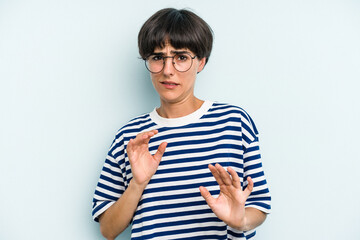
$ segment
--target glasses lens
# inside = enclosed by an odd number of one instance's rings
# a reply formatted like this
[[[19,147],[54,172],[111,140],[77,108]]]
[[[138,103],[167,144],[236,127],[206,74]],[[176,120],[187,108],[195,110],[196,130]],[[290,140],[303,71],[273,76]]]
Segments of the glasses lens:
[[[173,65],[177,71],[181,72],[185,72],[189,70],[191,68],[193,60],[196,57],[191,57],[191,55],[187,53],[183,53],[179,54],[176,54],[176,55],[172,57],[168,56],[156,55],[152,55],[147,58],[146,57],[145,63],[146,67],[150,72],[154,73],[158,73],[162,71],[165,65],[165,62],[166,58],[171,58]]]
[[[174,57],[174,61],[173,61],[175,69],[180,72],[185,72],[189,70],[191,68],[192,64],[192,58],[189,54],[185,53],[180,53],[182,54],[176,54]]]
[[[162,71],[164,64],[164,58],[161,56],[153,55],[149,57],[145,60],[145,62],[146,66],[149,71],[153,73],[157,73]]]

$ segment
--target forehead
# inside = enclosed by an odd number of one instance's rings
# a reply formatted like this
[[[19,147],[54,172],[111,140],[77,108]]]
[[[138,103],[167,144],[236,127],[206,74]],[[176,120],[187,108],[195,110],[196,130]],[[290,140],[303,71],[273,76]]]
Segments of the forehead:
[[[164,46],[165,47],[155,47],[154,52],[155,53],[165,53],[163,54],[169,53],[184,52],[188,52],[193,54],[192,51],[191,51],[187,48],[176,48],[172,46],[169,42],[166,42]]]
[[[154,53],[168,53],[181,51],[192,52],[187,48],[175,48],[170,42],[168,38],[164,43],[163,46],[158,46],[154,48]]]

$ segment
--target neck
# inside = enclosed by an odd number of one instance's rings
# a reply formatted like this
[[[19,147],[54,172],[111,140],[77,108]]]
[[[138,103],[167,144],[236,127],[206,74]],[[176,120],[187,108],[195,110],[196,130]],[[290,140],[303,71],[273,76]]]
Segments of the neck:
[[[157,109],[156,109],[158,114],[162,117],[167,118],[176,118],[183,117],[190,114],[194,112],[200,108],[204,102],[204,101],[194,97],[193,99],[174,103],[172,103],[161,101],[161,106]]]

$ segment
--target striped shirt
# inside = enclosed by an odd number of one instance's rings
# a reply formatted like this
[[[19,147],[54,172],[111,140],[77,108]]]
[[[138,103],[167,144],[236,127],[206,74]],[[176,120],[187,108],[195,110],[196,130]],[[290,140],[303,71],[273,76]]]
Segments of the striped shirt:
[[[208,164],[220,163],[224,168],[230,166],[238,173],[243,189],[247,186],[246,176],[251,176],[254,182],[254,188],[246,203],[246,207],[256,208],[266,213],[270,212],[270,195],[262,167],[259,149],[257,129],[249,115],[241,108],[230,105],[205,101],[200,109],[191,114],[181,118],[169,119],[163,118],[157,114],[156,110],[133,119],[118,131],[109,151],[96,188],[93,200],[93,209],[92,213],[94,220],[98,222],[98,217],[115,202],[119,199],[128,186],[132,178],[131,167],[126,151],[126,147],[130,139],[142,132],[158,129],[158,133],[149,141],[149,150],[151,154],[155,153],[160,143],[166,141],[168,145],[157,170],[144,191],[132,220],[131,239],[252,239],[255,234],[255,230],[244,232],[233,229],[217,218],[200,194],[199,186],[205,186],[215,198],[219,193],[219,186],[208,168]]]

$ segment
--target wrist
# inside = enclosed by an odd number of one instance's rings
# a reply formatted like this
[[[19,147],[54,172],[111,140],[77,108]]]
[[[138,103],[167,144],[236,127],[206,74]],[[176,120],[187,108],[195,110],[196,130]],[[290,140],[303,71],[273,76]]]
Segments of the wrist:
[[[237,221],[237,222],[235,227],[232,228],[234,228],[241,231],[249,231],[254,229],[260,225],[264,222],[266,218],[266,214],[263,212],[257,209],[252,207],[247,207],[249,208],[245,208],[245,214],[241,221]]]
[[[248,223],[249,223],[249,219],[247,218],[246,213],[243,219],[239,228],[237,229],[243,231],[247,231],[251,230]]]
[[[129,187],[133,189],[133,190],[137,192],[141,192],[141,195],[142,193],[145,189],[148,183],[149,182],[141,183],[137,183],[134,179],[134,178],[130,180]]]
[[[252,230],[248,228],[248,223],[247,225],[248,220],[247,220],[246,216],[242,219],[237,221],[233,224],[227,224],[231,227],[237,230],[242,231],[247,231]]]

